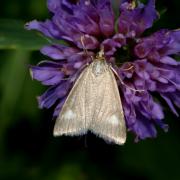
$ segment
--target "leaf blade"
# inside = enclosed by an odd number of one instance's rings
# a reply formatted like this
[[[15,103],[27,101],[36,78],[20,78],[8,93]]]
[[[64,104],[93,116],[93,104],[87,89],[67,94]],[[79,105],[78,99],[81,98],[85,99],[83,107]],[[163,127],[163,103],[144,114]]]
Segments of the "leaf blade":
[[[42,36],[42,34],[33,31],[29,31],[24,28],[24,26],[25,22],[18,20],[0,19],[0,49],[13,49],[32,50],[39,50],[42,46],[54,43],[64,44],[64,42],[62,41],[57,41],[51,40],[47,38]]]

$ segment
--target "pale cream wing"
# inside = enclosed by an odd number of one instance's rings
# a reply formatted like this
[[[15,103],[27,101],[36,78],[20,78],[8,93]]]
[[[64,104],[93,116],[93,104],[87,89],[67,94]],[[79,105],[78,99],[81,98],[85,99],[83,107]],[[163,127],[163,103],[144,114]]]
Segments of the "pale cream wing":
[[[85,68],[76,81],[66,100],[58,117],[55,124],[54,131],[54,136],[65,135],[79,135],[84,134],[87,132],[89,125],[89,119],[86,118],[86,108],[88,108],[87,100],[87,96],[89,93],[89,88],[86,86],[89,86],[89,77],[90,70],[89,66]]]
[[[126,140],[126,129],[123,110],[120,98],[120,96],[116,80],[113,73],[111,69],[109,68],[103,75],[95,80],[97,85],[96,86],[96,96],[94,100],[95,104],[94,105],[94,111],[93,120],[91,124],[90,129],[92,132],[110,142],[112,142],[118,144],[124,144]]]

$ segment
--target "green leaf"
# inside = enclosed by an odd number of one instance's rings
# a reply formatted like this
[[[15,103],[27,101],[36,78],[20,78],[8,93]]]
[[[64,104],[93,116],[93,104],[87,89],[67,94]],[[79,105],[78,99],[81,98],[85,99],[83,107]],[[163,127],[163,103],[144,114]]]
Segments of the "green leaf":
[[[27,66],[29,59],[30,55],[30,51],[24,51],[18,50],[20,51],[11,51],[11,52],[7,54],[7,59],[4,64],[3,67],[0,72],[0,84],[2,85],[1,90],[0,112],[1,116],[0,127],[1,136],[0,137],[0,145],[3,140],[4,134],[12,120],[16,119],[15,118],[15,110],[18,106],[17,102],[18,100],[21,96],[23,86],[25,79],[25,75],[27,70],[25,67]],[[0,153],[3,150],[1,149]]]
[[[49,40],[38,33],[34,31],[29,31],[25,29],[24,28],[24,24],[26,23],[18,20],[16,20],[0,19],[0,49],[15,49],[34,50],[38,50],[43,46],[49,44],[50,44],[50,40]]]

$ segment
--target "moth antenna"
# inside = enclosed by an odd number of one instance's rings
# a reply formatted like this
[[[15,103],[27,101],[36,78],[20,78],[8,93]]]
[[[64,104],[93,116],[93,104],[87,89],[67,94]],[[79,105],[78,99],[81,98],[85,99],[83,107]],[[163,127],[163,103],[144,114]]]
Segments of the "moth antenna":
[[[85,46],[84,41],[84,36],[85,35],[81,36],[81,43],[83,47],[83,49],[86,55],[88,55],[88,52]]]
[[[88,51],[85,46],[84,41],[84,36],[85,35],[81,36],[81,43],[83,47],[84,53],[88,56],[89,56]],[[91,56],[90,57],[93,61],[93,57]]]
[[[122,69],[124,71],[128,71],[134,68],[133,64],[132,66],[128,67],[130,68]]]
[[[128,68],[124,68],[121,70],[128,71],[134,68],[134,65],[131,65],[131,63],[129,62],[126,63],[129,64],[129,67]],[[123,65],[125,63],[121,63],[120,62],[116,63],[116,65]]]
[[[123,85],[129,89],[135,92],[145,92],[145,90],[140,90],[129,87],[127,84],[125,84],[116,71],[111,65],[110,67],[114,73],[118,78],[122,85]]]

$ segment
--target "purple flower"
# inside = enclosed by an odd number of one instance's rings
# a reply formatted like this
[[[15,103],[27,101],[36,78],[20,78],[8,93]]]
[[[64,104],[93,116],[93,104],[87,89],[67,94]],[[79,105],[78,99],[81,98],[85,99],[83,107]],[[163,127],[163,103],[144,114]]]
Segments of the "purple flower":
[[[149,36],[143,36],[145,30],[152,27],[154,21],[160,17],[155,9],[155,0],[149,0],[147,4],[138,3],[134,0],[123,0],[120,6],[120,15],[117,24],[110,0],[76,0],[72,1],[64,0],[48,0],[48,9],[53,15],[52,19],[44,22],[39,22],[35,20],[27,24],[27,29],[31,29],[38,30],[46,36],[53,39],[66,41],[66,45],[56,44],[49,45],[42,48],[40,52],[52,59],[52,60],[42,62],[36,66],[31,66],[32,77],[37,80],[50,87],[43,95],[38,98],[40,108],[49,108],[56,103],[54,117],[58,115],[63,104],[74,82],[85,65],[93,60],[84,53],[81,37],[84,37],[84,45],[90,55],[95,55],[103,45],[107,61],[110,62],[121,78],[126,86],[119,82],[118,83],[126,121],[128,129],[136,134],[136,140],[143,139],[150,137],[155,137],[157,133],[155,126],[159,126],[167,132],[168,127],[163,120],[164,118],[163,107],[159,100],[166,102],[169,107],[176,116],[178,116],[177,107],[180,107],[180,63],[173,59],[174,55],[179,55],[180,51],[180,30],[170,30],[164,29],[154,33]],[[131,88],[145,91],[133,91]],[[158,95],[155,99],[154,93]],[[122,65],[118,66],[119,61]]]

